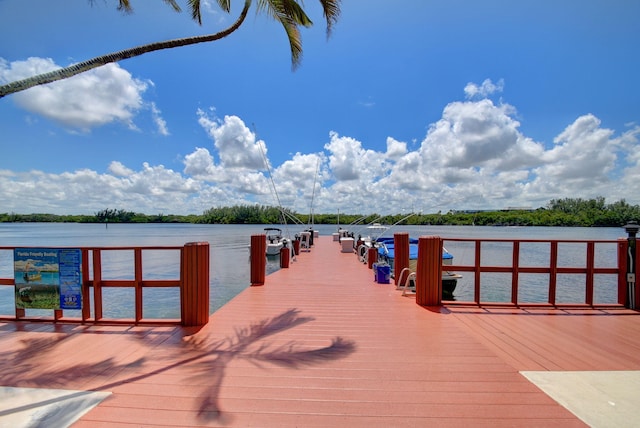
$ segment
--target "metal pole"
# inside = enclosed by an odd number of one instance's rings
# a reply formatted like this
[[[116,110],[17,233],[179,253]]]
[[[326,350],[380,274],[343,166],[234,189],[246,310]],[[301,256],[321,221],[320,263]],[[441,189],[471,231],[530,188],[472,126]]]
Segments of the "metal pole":
[[[628,235],[627,273],[627,307],[634,310],[636,306],[636,298],[635,287],[636,283],[635,272],[636,246],[636,235],[640,229],[640,226],[635,221],[631,221],[623,227]]]

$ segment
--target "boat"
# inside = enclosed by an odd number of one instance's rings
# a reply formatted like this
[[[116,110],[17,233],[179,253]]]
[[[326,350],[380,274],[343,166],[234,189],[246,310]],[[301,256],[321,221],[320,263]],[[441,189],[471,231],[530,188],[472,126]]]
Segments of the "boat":
[[[358,239],[354,239],[354,249],[358,255],[361,261],[366,262],[367,258],[368,249],[373,247],[377,247],[377,241],[385,232],[389,230],[389,226],[383,225],[379,223],[373,223],[366,227],[368,235],[362,236],[360,233],[357,238]],[[353,233],[350,235],[353,236]]]
[[[25,272],[23,276],[23,278],[25,282],[29,282],[38,281],[42,279],[41,273],[37,272],[31,273]]]
[[[264,228],[266,235],[266,256],[272,256],[279,255],[281,250],[285,244],[285,240],[282,235],[282,230],[274,227]]]
[[[385,263],[389,265],[391,269],[391,275],[394,276],[394,260],[395,256],[394,247],[394,238],[378,238],[375,242],[378,252],[378,259],[379,263]],[[444,299],[451,299],[456,288],[458,279],[463,277],[458,274],[443,270],[442,275],[442,293]],[[418,256],[418,239],[409,238],[409,270],[416,273]],[[443,247],[442,261],[444,265],[452,265],[454,256]]]
[[[379,223],[373,223],[366,228],[369,235],[365,236],[366,237],[361,237],[361,239],[365,245],[370,246],[375,246],[375,242],[389,229],[389,226],[383,225]]]
[[[26,282],[40,281],[42,278],[40,270],[35,268],[30,261],[27,261],[27,262],[24,268],[23,280]]]

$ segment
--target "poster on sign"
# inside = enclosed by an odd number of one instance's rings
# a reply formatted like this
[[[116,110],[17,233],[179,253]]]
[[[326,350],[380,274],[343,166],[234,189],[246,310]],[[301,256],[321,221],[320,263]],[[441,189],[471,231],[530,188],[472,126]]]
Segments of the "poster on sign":
[[[15,302],[17,308],[46,309],[81,309],[82,301],[81,297],[82,281],[81,264],[82,254],[80,249],[68,248],[14,248],[14,257]]]

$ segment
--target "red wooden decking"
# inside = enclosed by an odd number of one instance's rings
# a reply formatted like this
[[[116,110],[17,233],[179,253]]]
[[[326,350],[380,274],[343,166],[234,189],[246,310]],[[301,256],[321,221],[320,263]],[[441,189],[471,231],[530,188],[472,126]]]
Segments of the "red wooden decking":
[[[249,288],[211,316],[205,328],[99,326],[17,322],[0,323],[0,386],[108,391],[113,394],[83,416],[73,427],[184,427],[207,426],[310,427],[536,426],[584,426],[583,422],[527,380],[519,370],[640,370],[640,317],[634,311],[481,309],[472,307],[423,308],[388,284],[375,284],[372,271],[328,237],[320,237],[310,253],[302,252],[290,266],[267,277],[265,286]]]

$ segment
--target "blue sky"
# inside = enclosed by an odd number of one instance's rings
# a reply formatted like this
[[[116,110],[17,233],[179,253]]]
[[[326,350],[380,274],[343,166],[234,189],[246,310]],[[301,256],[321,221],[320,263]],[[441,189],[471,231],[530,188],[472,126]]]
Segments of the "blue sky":
[[[306,10],[316,25],[302,31],[304,54],[301,66],[292,72],[288,44],[281,26],[253,9],[240,29],[221,41],[146,54],[72,78],[0,99],[0,212],[75,214],[91,214],[109,207],[151,214],[199,214],[211,207],[245,204],[281,205],[302,213],[318,213],[393,213],[545,206],[551,199],[604,196],[610,202],[640,203],[640,150],[640,86],[637,79],[640,62],[640,1],[506,1],[346,0],[331,39],[327,40],[319,2],[306,0]],[[235,0],[230,16],[205,1],[201,28],[184,12],[178,15],[162,2],[133,0],[134,14],[118,13],[115,0],[66,0],[64,7],[49,0],[0,0],[0,84],[140,44],[222,30],[237,18],[242,2]]]

